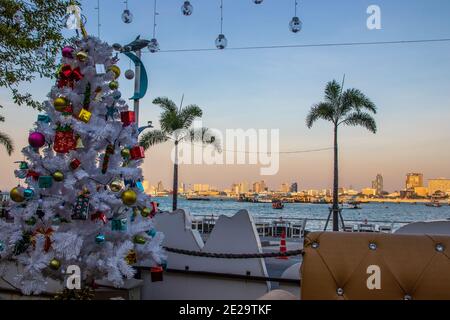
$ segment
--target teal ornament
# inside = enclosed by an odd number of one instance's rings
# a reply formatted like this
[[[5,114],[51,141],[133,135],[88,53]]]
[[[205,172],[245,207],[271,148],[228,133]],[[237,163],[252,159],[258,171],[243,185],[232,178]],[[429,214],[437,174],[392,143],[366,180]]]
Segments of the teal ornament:
[[[38,115],[37,121],[40,122],[46,123],[50,123],[51,121],[50,117],[47,115]]]
[[[154,238],[156,234],[156,230],[154,229],[150,229],[152,230],[148,230],[147,233],[149,236],[153,238],[153,236]]]
[[[105,235],[101,234],[98,234],[95,238],[95,242],[98,244],[104,243],[105,241]]]
[[[163,260],[162,261],[160,266],[163,268],[164,271],[168,270],[167,269],[167,261]]]
[[[25,198],[28,199],[32,198],[34,195],[35,194],[33,189],[29,188],[25,189],[23,193]]]
[[[143,185],[141,181],[137,181],[136,183],[136,187],[137,187],[139,191],[144,192],[144,189]]]
[[[39,188],[45,189],[46,188],[51,188],[53,181],[53,180],[52,176],[40,176],[38,182]]]
[[[19,165],[19,169],[21,170],[25,170],[29,169],[27,162],[23,161],[21,161]]]
[[[0,243],[0,252],[4,250],[4,244],[1,240]]]
[[[110,106],[108,107],[107,108],[106,119],[107,121],[110,117],[113,121],[116,115],[118,115],[118,109],[114,106]]]
[[[113,231],[126,231],[127,227],[127,219],[125,218],[121,218],[123,219],[113,219],[111,223],[112,232]]]

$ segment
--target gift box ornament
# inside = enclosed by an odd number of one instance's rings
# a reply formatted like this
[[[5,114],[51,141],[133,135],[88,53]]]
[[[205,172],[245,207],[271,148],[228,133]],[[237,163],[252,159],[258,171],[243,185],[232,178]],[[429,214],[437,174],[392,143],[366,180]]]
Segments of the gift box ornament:
[[[75,170],[81,165],[81,161],[78,159],[73,159],[70,163],[70,168],[73,170]]]
[[[111,227],[112,231],[126,231],[127,227],[127,218],[123,218],[119,219],[115,218],[117,219],[112,219],[111,223]]]
[[[136,146],[132,148],[131,148],[130,152],[131,158],[132,160],[136,160],[145,158],[145,154],[144,149],[142,146]]]
[[[107,218],[105,214],[106,213],[101,212],[97,212],[91,215],[91,221],[95,221],[99,220],[103,222],[105,225],[107,222]]]
[[[71,65],[67,64],[66,64],[61,67],[59,74],[58,87],[62,88],[66,86],[74,87],[74,83],[80,80],[84,77],[79,67],[72,69]]]
[[[76,148],[76,141],[73,130],[69,127],[59,127],[56,132],[54,141],[53,148],[57,153],[68,153]]]
[[[72,216],[71,216],[73,220],[86,220],[88,216],[89,212],[89,202],[90,200],[88,195],[87,194],[83,194],[83,195],[78,196],[77,200],[74,207],[73,206]]]
[[[159,266],[157,267],[151,267],[151,281],[154,282],[163,281],[163,268]]]
[[[46,188],[51,188],[53,181],[53,180],[52,176],[39,176],[38,182],[39,188],[45,189]]]
[[[83,121],[83,122],[87,123],[89,122],[92,115],[92,113],[87,110],[83,108],[80,112],[78,116],[79,120]]]
[[[38,115],[37,121],[40,122],[46,123],[50,123],[51,121],[50,117],[47,115],[46,115],[40,114],[42,115]]]
[[[135,251],[134,250],[130,250],[125,258],[125,260],[127,263],[127,264],[131,265],[137,263],[137,255]]]
[[[121,112],[121,120],[123,124],[123,126],[128,126],[133,123],[135,122],[135,113],[132,111],[123,111],[125,112]]]

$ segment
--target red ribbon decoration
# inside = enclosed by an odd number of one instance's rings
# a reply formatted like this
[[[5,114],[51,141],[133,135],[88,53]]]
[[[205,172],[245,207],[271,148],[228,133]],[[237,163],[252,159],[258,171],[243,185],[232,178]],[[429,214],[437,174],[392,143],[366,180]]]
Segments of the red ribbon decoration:
[[[76,68],[72,70],[72,67],[68,64],[64,64],[66,65],[63,65],[59,74],[60,78],[58,82],[58,87],[61,88],[65,86],[69,86],[74,87],[74,82],[78,81],[82,79],[83,79],[84,75],[81,74],[81,71],[79,67]]]
[[[108,223],[107,222],[107,218],[105,214],[101,212],[97,212],[97,213],[91,215],[91,220],[94,221],[98,219],[99,220],[103,221],[104,224]]]
[[[47,252],[48,252],[50,248],[52,243],[51,239],[51,235],[52,235],[54,230],[51,228],[46,229],[42,228],[38,228],[33,234],[33,236],[36,236],[37,234],[41,234],[45,236],[44,251]],[[35,246],[35,239],[33,242],[33,246]]]
[[[40,175],[40,174],[32,170],[28,170],[26,177],[31,177],[35,180],[37,181]]]
[[[156,215],[157,211],[157,203],[153,201],[154,202],[151,202],[152,209],[150,215],[151,219],[152,218]]]

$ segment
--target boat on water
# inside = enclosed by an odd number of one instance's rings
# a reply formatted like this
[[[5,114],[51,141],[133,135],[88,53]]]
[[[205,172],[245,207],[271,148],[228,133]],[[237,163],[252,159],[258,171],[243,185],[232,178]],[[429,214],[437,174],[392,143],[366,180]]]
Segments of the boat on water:
[[[273,200],[272,203],[272,208],[275,209],[283,209],[284,207],[284,205],[282,201],[280,200]]]
[[[362,209],[361,205],[360,207],[361,202],[359,201],[349,201],[348,204],[350,207],[347,209]]]
[[[186,196],[186,200],[195,201],[210,201],[211,199],[207,197],[203,196]]]
[[[438,199],[433,198],[430,202],[425,204],[428,207],[440,207],[442,206]]]

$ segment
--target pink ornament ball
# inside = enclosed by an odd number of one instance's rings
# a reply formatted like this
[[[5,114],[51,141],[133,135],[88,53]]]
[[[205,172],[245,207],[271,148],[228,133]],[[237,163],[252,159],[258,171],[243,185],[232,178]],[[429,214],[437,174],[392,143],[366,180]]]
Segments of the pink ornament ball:
[[[31,147],[35,148],[39,148],[45,145],[45,137],[42,133],[38,132],[32,132],[34,133],[30,133],[28,140],[29,143]]]
[[[73,59],[73,53],[75,49],[74,48],[70,46],[67,46],[62,49],[62,56],[66,58],[70,58]]]

